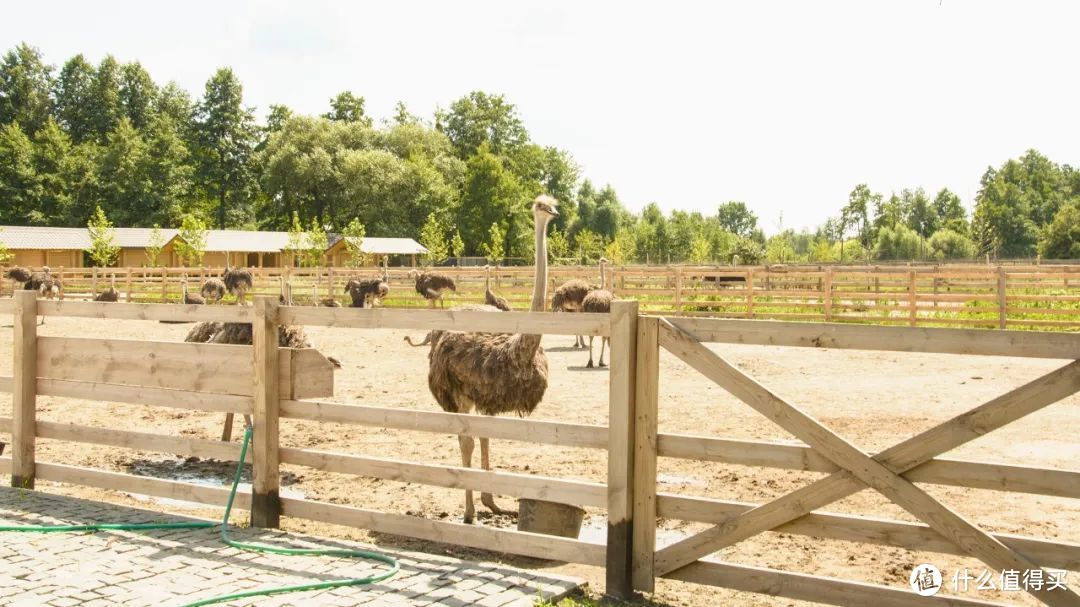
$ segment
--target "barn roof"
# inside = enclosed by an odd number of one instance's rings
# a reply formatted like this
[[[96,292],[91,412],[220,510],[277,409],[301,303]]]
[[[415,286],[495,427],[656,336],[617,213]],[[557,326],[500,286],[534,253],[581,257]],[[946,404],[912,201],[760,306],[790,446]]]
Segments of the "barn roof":
[[[91,244],[87,228],[46,227],[42,226],[0,226],[0,240],[11,250],[38,249],[69,250],[87,250]],[[207,230],[205,251],[214,252],[280,252],[287,248],[290,235],[286,232],[271,231]],[[425,254],[427,249],[411,238],[365,237],[360,248],[368,254]],[[152,232],[152,228],[114,228],[116,236],[115,244],[123,248],[144,248],[149,245]],[[160,229],[165,243],[178,236],[178,229]],[[343,238],[336,234],[330,234],[331,248]]]

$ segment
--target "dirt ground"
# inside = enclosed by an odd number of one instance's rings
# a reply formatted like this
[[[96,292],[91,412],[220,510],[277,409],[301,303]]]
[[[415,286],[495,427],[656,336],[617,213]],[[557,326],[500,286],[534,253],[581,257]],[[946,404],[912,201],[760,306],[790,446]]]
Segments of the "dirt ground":
[[[1064,364],[1063,361],[723,345],[713,349],[865,450],[878,451]],[[412,348],[403,343],[403,335],[421,336],[421,332],[308,328],[319,350],[344,362],[335,378],[337,402],[437,411],[426,384],[427,348]],[[947,579],[962,566],[979,573],[984,567],[973,559],[769,532],[725,550],[718,557],[734,562],[906,587],[912,566],[922,562],[937,564]],[[792,437],[670,355],[661,355],[660,431],[790,441]],[[464,502],[460,491],[283,466],[285,495],[447,520],[460,520]],[[1080,396],[1076,395],[950,453],[950,457],[1069,469],[1080,469]],[[930,493],[987,530],[1080,543],[1080,502],[1070,499],[924,485]],[[282,420],[282,445],[453,465],[461,463],[455,436]],[[801,472],[694,462],[665,458],[659,462],[660,490],[761,503],[791,491],[822,475]],[[573,337],[545,336],[551,378],[548,392],[533,418],[595,424],[607,423],[608,371],[584,369],[587,353],[569,348]],[[39,419],[205,438],[219,437],[223,414],[187,413],[171,409],[41,397]],[[43,440],[38,442],[38,460],[134,473],[225,484],[233,463],[191,460],[170,455]],[[498,470],[603,482],[607,464],[604,452],[493,440],[492,466]],[[293,530],[543,568],[584,576],[597,588],[603,588],[602,569],[545,562],[438,545],[295,519],[285,519],[282,526]],[[190,325],[50,317],[41,335],[181,341]],[[707,605],[789,605],[791,601],[659,579],[653,600],[660,605],[703,607]],[[217,510],[79,487],[40,483],[45,491],[216,517]],[[914,521],[913,517],[869,490],[829,506],[829,511]],[[659,542],[668,543],[703,526],[662,520]],[[970,592],[964,597],[1036,604],[1022,593]],[[588,540],[603,541],[603,512],[591,512],[585,526]],[[6,321],[0,328],[0,352],[11,352],[12,329]],[[512,517],[485,517],[478,503],[481,525],[513,526]],[[10,394],[0,395],[0,415],[10,416]],[[0,356],[0,374],[11,375],[12,357]],[[1080,588],[1080,572],[1070,572],[1066,581]],[[501,497],[500,505],[514,507],[513,498]]]

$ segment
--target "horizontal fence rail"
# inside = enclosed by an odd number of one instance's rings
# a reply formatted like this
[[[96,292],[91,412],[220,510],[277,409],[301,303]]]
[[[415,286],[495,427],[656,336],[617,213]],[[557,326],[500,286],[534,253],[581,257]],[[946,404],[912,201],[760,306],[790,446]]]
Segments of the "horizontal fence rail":
[[[605,283],[617,297],[639,300],[643,311],[684,316],[811,321],[887,325],[1073,330],[1080,329],[1080,265],[998,265],[944,264],[940,265],[854,266],[609,266]],[[52,270],[63,279],[65,300],[86,300],[108,288],[112,276],[123,301],[146,303],[178,302],[181,295],[181,282],[187,277],[189,290],[197,293],[203,280],[221,275],[222,268],[62,268]],[[348,279],[381,277],[381,268],[314,268],[251,268],[254,280],[253,294],[280,294],[283,283],[289,283],[295,304],[308,306],[331,298],[346,306],[351,302],[344,288]],[[532,291],[533,268],[526,266],[492,268],[492,289],[518,310],[528,310]],[[457,292],[445,294],[452,303],[480,303],[484,302],[485,269],[476,267],[432,268],[457,280]],[[390,293],[380,304],[390,308],[426,307],[428,303],[416,290],[408,268],[389,268]],[[579,279],[599,285],[599,271],[596,267],[554,266],[549,269],[549,293],[568,280]]]

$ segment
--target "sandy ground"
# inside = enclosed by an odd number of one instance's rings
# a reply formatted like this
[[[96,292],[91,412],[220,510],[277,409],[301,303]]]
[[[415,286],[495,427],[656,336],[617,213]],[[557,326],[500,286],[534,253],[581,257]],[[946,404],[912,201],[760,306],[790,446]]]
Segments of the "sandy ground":
[[[872,451],[883,449],[1062,365],[1064,361],[742,346],[715,346],[716,351],[859,446]],[[309,332],[323,353],[339,358],[345,366],[335,376],[337,402],[437,411],[426,384],[427,348],[408,348],[400,331],[310,328]],[[979,572],[984,566],[971,559],[768,532],[723,551],[722,558],[735,562],[906,587],[913,564],[934,563],[949,577],[961,566]],[[666,353],[661,356],[660,431],[788,441],[792,437]],[[1080,469],[1080,397],[1076,395],[950,453],[950,457],[1060,468]],[[283,466],[286,494],[438,519],[460,520],[464,505],[460,491]],[[929,492],[986,529],[1080,543],[1080,503],[1070,499],[924,485]],[[434,463],[459,465],[458,443],[455,436],[282,420],[282,445]],[[664,458],[659,463],[660,490],[758,503],[776,498],[821,476],[813,473],[714,464]],[[573,337],[549,336],[544,339],[552,370],[549,389],[534,418],[598,424],[607,423],[608,372],[583,368],[588,354],[570,349]],[[219,437],[223,416],[159,408],[41,397],[39,419],[207,438]],[[142,474],[225,482],[233,463],[190,460],[170,455],[41,440],[37,451],[40,460]],[[601,481],[607,469],[604,452],[493,440],[492,464],[498,470]],[[596,588],[603,588],[603,570],[504,556],[286,518],[287,529],[555,570],[588,577]],[[50,335],[181,341],[189,326],[146,322],[53,318],[39,332]],[[659,579],[653,600],[660,605],[788,605],[791,601]],[[41,483],[46,491],[213,516],[215,510],[84,488]],[[910,515],[869,490],[828,507],[830,511],[914,521]],[[660,542],[670,542],[702,526],[661,520]],[[963,596],[1035,604],[1022,593],[971,592]],[[589,539],[602,542],[603,512],[591,512],[586,525]],[[0,327],[0,351],[10,353],[12,330],[8,323]],[[481,524],[513,526],[512,518],[485,516],[478,503]],[[10,416],[10,395],[0,395],[0,415]],[[12,360],[6,353],[0,360],[0,373],[10,376]],[[1071,571],[1067,581],[1080,588],[1080,573]],[[514,507],[513,499],[503,496],[500,505]]]

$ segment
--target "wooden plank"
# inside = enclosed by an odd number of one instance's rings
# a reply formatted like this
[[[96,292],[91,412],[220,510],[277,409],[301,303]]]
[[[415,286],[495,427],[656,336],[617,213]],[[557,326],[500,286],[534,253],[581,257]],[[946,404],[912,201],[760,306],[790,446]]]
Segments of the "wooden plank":
[[[292,498],[282,498],[283,515],[371,530],[377,532],[472,548],[603,567],[605,558],[603,545],[574,539],[500,529],[484,526],[432,520],[423,518]]]
[[[457,435],[514,440],[571,447],[607,449],[608,429],[602,426],[512,418],[503,418],[420,410],[401,409],[311,401],[282,400],[280,416],[284,418],[301,419],[326,423],[340,423]]]
[[[167,389],[54,379],[38,379],[37,388],[39,395],[81,399],[98,401],[159,406],[188,410],[214,411],[247,414],[252,413],[253,397],[215,393],[194,392],[183,390]]]
[[[823,292],[824,318],[826,322],[830,322],[832,318],[833,292],[833,288],[832,284],[833,280],[833,273],[832,269],[828,269],[825,275],[823,285]]]
[[[634,460],[635,385],[638,302],[617,300],[611,303],[610,320],[611,334],[610,349],[608,461],[607,492],[608,525],[605,594],[619,598],[629,598],[634,594],[631,573],[633,552]],[[558,316],[582,316],[562,314]]]
[[[917,322],[917,300],[916,273],[913,271],[908,272],[908,290],[909,312],[909,323],[911,326],[915,326]]]
[[[903,473],[904,477],[911,481],[982,489],[1039,494],[1080,499],[1080,470],[1053,469],[997,463],[935,458]],[[777,468],[832,473],[840,469],[805,445],[767,441],[743,440],[672,434],[658,434],[659,456],[718,462],[749,466],[764,466]]]
[[[11,486],[29,489],[34,489],[35,459],[36,380],[38,372],[37,301],[37,292],[20,290],[14,294],[13,345],[13,376],[12,403],[13,419],[11,452],[12,456]]]
[[[533,475],[490,471],[452,466],[424,464],[398,460],[293,448],[280,448],[280,463],[304,466],[327,472],[339,473],[378,478],[399,482],[416,483],[456,489],[471,489],[510,496],[558,502],[572,505],[602,508],[606,507],[606,488],[603,484]]]
[[[39,305],[39,313],[43,316],[54,316],[157,321],[163,320],[186,321],[250,322],[254,316],[251,307],[220,305],[148,304],[96,302],[92,301],[54,300],[42,300]]]
[[[208,486],[160,479],[51,463],[38,463],[36,466],[37,478],[44,480],[140,494],[171,499],[221,506],[226,504],[230,492],[228,488]],[[250,493],[237,491],[234,508],[250,510]]]
[[[967,552],[991,566],[1001,569],[1034,569],[1035,565],[944,506],[909,482],[895,475],[935,455],[932,446],[961,437],[971,440],[971,433],[986,434],[986,426],[971,426],[971,415],[1006,420],[1044,406],[1046,402],[1033,403],[1016,397],[1018,393],[1027,395],[1025,391],[1056,395],[1055,402],[1080,388],[1080,360],[1068,365],[967,414],[898,445],[889,455],[888,465],[866,455],[728,364],[721,358],[669,325],[661,325],[661,344],[692,366],[817,450],[845,470],[830,477],[852,482],[858,487],[857,479],[878,491],[928,524]],[[775,512],[780,505],[795,504],[799,513],[771,524],[771,528],[818,507],[809,497],[815,490],[834,489],[826,479],[751,511],[722,526],[727,530],[741,533],[762,531],[758,525],[745,522],[761,512]],[[715,550],[715,536],[724,533],[719,526],[678,543],[657,554],[657,570],[669,572]],[[1055,595],[1039,591],[1038,598],[1051,605],[1073,604],[1077,596],[1071,593]],[[896,465],[912,459],[913,453],[924,456],[913,460],[910,465]]]
[[[780,526],[771,531],[821,538],[891,546],[910,550],[964,555],[957,546],[926,525],[886,519],[825,512],[814,512]],[[657,495],[658,515],[664,518],[718,524],[754,508],[757,504],[661,493]],[[1008,534],[994,534],[995,538],[1044,566],[1074,570],[1080,567],[1080,543],[1059,542]]]
[[[910,589],[877,585],[866,583],[737,564],[706,561],[700,561],[665,577],[678,580],[791,599],[845,606],[856,605],[872,605],[876,607],[909,607],[916,605],[951,607],[1009,607],[1000,603],[993,603],[940,594],[927,597],[915,595]]]
[[[917,327],[888,327],[827,323],[798,323],[752,320],[732,320],[697,318],[668,318],[671,324],[702,342],[737,343],[745,344],[911,352],[921,352],[1018,357],[1076,359],[1080,350],[1080,335],[1056,332],[1011,331]]]
[[[653,560],[656,538],[656,474],[658,448],[657,441],[659,374],[659,347],[658,338],[659,324],[657,318],[643,318],[638,321],[634,437],[634,508],[632,579],[633,590],[644,592],[654,592]]]
[[[998,266],[997,271],[997,296],[999,323],[998,329],[1006,329],[1007,313],[1007,295],[1006,274],[1004,266]]]
[[[13,389],[14,382],[13,377],[7,376],[0,376],[0,393],[11,393]]]
[[[281,324],[354,328],[375,328],[429,330],[449,330],[483,332],[606,336],[610,333],[608,314],[559,314],[540,312],[515,312],[492,314],[488,312],[464,310],[418,310],[374,308],[287,307],[280,311]]]
[[[224,443],[220,441],[185,437],[176,437],[158,434],[101,428],[65,423],[39,421],[35,424],[37,438],[103,445],[137,450],[234,461],[239,457],[240,445],[233,443]],[[252,460],[250,451],[247,460]]]
[[[256,527],[275,528],[280,526],[281,505],[279,499],[280,472],[279,467],[279,387],[280,383],[278,353],[278,298],[260,295],[255,297],[255,316],[252,327],[253,331],[252,363],[254,370],[254,398],[252,448],[254,459],[252,469],[253,483],[251,524]]]

